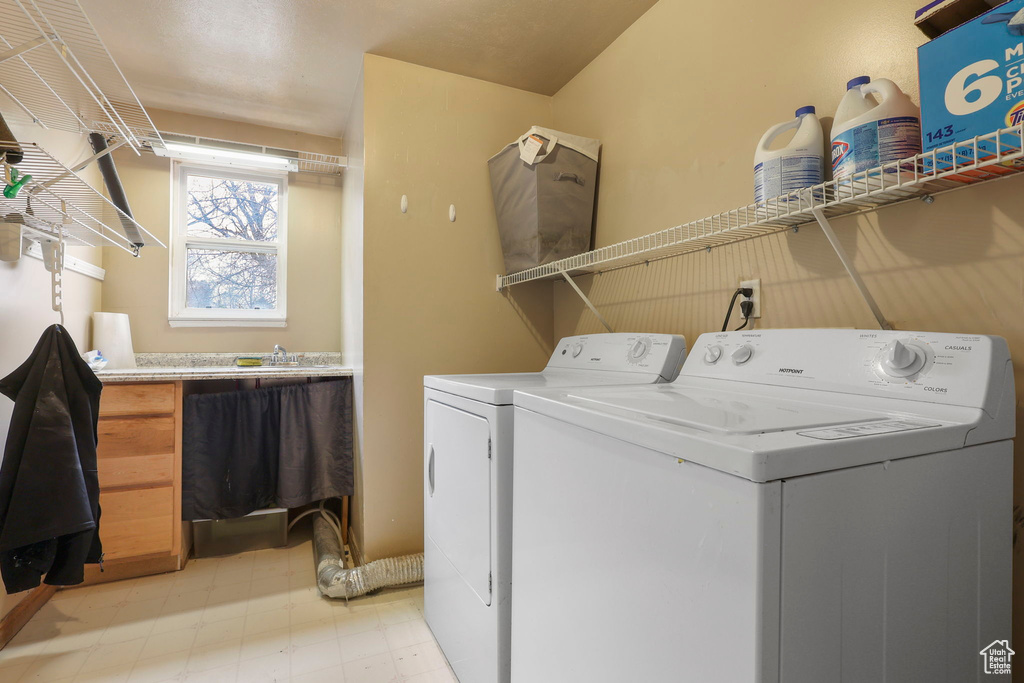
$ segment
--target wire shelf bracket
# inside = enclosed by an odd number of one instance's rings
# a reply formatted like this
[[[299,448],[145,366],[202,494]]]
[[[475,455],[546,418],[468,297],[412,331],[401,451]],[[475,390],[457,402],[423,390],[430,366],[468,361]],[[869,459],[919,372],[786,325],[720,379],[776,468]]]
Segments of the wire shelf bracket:
[[[572,278],[564,270],[560,274],[565,280],[574,290],[609,333],[613,332],[613,329],[591,301]]]
[[[919,199],[930,205],[936,195],[1024,174],[1024,123],[950,145],[774,198],[521,271],[496,277],[497,291],[514,285],[541,279],[569,278],[569,274],[600,273],[723,246],[799,228],[811,222],[819,225],[882,329],[892,329],[833,230],[828,219],[874,211],[884,207]],[[593,311],[593,305],[584,296],[584,300]]]
[[[864,282],[857,269],[836,235],[828,219],[819,207],[815,207],[811,211],[833,249],[847,271],[859,293],[872,312],[880,328],[884,330],[890,330],[894,328],[883,315],[879,306]]]

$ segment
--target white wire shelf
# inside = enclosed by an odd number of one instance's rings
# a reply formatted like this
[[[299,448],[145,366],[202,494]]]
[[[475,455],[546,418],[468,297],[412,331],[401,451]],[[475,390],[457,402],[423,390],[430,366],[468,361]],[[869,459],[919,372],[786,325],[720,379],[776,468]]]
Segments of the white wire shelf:
[[[138,149],[141,143],[137,133],[142,132],[159,140],[159,134],[77,0],[0,0],[0,89],[29,119],[43,127],[74,132],[87,132],[108,126],[124,137],[133,148]]]
[[[291,150],[241,142],[164,131],[153,137],[144,131],[133,131],[134,135],[142,142],[143,147],[151,149],[156,145],[161,145],[165,142],[175,142],[251,153],[272,155],[295,159],[298,163],[298,172],[325,175],[340,175],[348,164],[348,159],[344,156],[297,150]],[[99,126],[95,130],[111,135],[120,135],[115,127],[108,124]]]
[[[34,143],[20,143],[24,159],[11,169],[33,176],[12,199],[0,194],[0,213],[14,222],[20,222],[28,228],[28,234],[37,238],[58,239],[63,236],[69,244],[87,246],[117,246],[137,256],[142,245],[165,245],[134,220],[122,212],[105,197],[70,169]],[[137,231],[138,237],[129,237],[126,231]],[[0,181],[0,191],[6,184]],[[6,145],[0,141],[0,149]]]
[[[828,218],[875,210],[881,207],[951,191],[1024,172],[1024,125],[992,133],[858,173],[849,178],[824,183],[758,204],[754,204],[517,272],[497,277],[497,289],[540,279],[549,279],[567,275],[602,272],[682,255],[777,233],[816,221],[815,209]]]

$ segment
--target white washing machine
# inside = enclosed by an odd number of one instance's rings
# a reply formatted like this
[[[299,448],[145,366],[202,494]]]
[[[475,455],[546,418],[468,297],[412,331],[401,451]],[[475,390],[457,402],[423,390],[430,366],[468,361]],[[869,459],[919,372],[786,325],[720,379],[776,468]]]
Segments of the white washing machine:
[[[649,334],[601,334],[561,339],[543,372],[425,377],[425,474],[424,505],[425,547],[424,586],[425,618],[461,683],[508,682],[510,666],[511,550],[513,445],[513,390],[521,388],[664,383],[676,378],[685,355],[685,340],[681,336]]]
[[[701,335],[676,382],[657,386],[515,392],[512,679],[515,683],[658,681],[800,683],[851,681],[1009,681],[983,672],[982,649],[997,640],[1010,640],[1014,383],[1006,341],[992,336],[844,330],[769,330]]]

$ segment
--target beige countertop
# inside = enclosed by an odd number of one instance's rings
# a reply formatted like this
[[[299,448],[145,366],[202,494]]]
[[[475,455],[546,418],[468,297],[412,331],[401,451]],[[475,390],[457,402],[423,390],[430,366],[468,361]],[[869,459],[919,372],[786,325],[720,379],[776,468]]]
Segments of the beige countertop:
[[[344,377],[353,375],[352,368],[339,365],[310,365],[306,366],[271,366],[249,367],[223,366],[195,367],[144,367],[129,369],[100,370],[96,372],[97,377],[104,383],[151,382],[185,380],[248,379],[263,379],[321,377]]]
[[[104,369],[96,372],[97,377],[105,383],[153,382],[182,380],[267,379],[318,377],[347,377],[353,374],[352,368],[340,364],[341,354],[336,352],[311,352],[298,354],[300,366],[274,366],[268,365],[239,367],[233,363],[238,356],[266,356],[259,353],[189,353],[140,353],[135,355],[137,368]]]

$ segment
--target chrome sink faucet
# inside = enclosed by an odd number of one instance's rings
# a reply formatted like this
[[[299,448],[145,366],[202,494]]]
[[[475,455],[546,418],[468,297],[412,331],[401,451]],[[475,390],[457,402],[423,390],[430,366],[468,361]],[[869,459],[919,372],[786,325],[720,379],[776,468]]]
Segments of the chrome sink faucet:
[[[298,365],[298,356],[296,355],[289,356],[286,350],[283,346],[276,344],[274,347],[274,351],[272,356],[268,358],[270,365]]]

